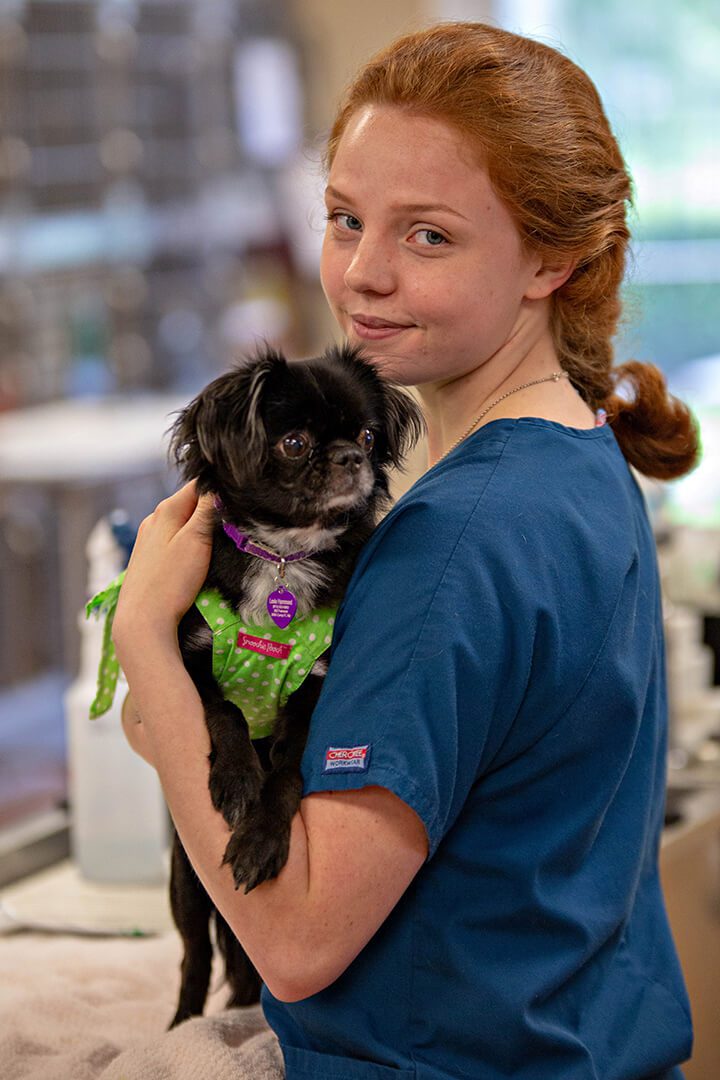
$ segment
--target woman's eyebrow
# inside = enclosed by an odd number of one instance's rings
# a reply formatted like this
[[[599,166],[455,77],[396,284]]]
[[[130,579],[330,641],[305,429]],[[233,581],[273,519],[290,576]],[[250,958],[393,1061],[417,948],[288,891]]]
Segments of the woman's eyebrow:
[[[470,219],[449,205],[442,203],[398,203],[391,206],[391,210],[404,212],[419,213],[445,212],[460,218],[466,221]],[[352,200],[331,185],[326,186],[326,195],[330,195],[338,200],[351,203]]]

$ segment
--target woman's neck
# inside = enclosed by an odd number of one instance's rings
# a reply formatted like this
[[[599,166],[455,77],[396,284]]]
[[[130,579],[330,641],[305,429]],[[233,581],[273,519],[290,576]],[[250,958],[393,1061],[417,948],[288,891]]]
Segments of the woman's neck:
[[[477,367],[451,380],[418,386],[426,417],[428,432],[428,463],[431,467],[457,443],[485,409],[500,398],[526,383],[544,379],[549,380],[511,394],[495,405],[480,419],[477,427],[502,417],[539,416],[572,426],[591,427],[594,421],[593,415],[566,378],[554,382],[550,377],[562,369],[550,333],[528,334],[529,327],[523,327],[498,351]]]

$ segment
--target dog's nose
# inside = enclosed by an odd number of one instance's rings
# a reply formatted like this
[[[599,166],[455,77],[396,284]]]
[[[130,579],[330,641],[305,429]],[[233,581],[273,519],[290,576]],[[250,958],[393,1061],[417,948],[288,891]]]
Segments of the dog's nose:
[[[330,463],[353,472],[357,472],[363,461],[364,455],[361,449],[351,444],[347,445],[334,448],[330,453],[329,456]]]

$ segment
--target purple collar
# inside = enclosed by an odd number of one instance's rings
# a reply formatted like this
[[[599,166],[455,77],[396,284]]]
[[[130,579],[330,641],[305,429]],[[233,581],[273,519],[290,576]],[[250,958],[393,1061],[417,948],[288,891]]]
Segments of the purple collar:
[[[240,532],[237,526],[223,519],[222,523],[223,531],[235,544],[238,550],[277,564],[280,568],[280,577],[283,578],[285,564],[303,559],[309,556],[309,552],[300,551],[283,556],[259,546],[252,542],[249,536]],[[224,509],[222,502],[219,498],[215,497],[214,504],[216,509],[222,516]]]

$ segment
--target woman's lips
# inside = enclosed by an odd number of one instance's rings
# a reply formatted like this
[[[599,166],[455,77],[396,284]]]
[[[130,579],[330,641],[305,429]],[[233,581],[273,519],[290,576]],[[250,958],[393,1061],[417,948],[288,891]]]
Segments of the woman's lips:
[[[352,328],[357,337],[369,340],[378,340],[396,336],[409,328],[411,326],[389,322],[373,317],[357,315],[351,315]]]

